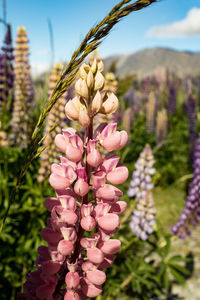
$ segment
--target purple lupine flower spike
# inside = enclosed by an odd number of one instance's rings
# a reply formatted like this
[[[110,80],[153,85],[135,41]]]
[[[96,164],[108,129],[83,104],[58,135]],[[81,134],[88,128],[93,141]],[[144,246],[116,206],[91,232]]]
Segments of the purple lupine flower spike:
[[[196,106],[195,99],[191,93],[190,92],[188,99],[187,112],[188,116],[189,128],[189,135],[190,153],[190,158],[193,163],[193,158],[196,139]]]
[[[171,229],[172,233],[176,235],[180,238],[184,238],[191,233],[190,228],[191,226],[195,226],[198,224],[200,217],[200,184],[199,186],[200,178],[200,133],[196,144],[194,155],[194,164],[193,179],[190,185],[189,194],[186,199],[185,207],[182,212],[181,216],[179,217],[178,222],[171,227]]]
[[[171,81],[169,89],[169,98],[168,107],[169,111],[171,114],[175,114],[176,112],[176,89],[173,83]]]
[[[0,55],[0,109],[1,111],[3,106],[7,111],[7,109],[11,110],[12,106],[13,94],[14,74],[13,69],[13,58],[14,60],[12,42],[10,25],[8,23],[7,28],[7,30],[6,35],[4,40],[4,44],[1,49],[3,53],[1,54]],[[9,103],[9,108],[8,106]]]
[[[152,182],[152,175],[154,175],[156,171],[153,166],[155,162],[150,146],[146,145],[141,154],[138,160],[135,165],[136,169],[133,173],[132,178],[128,192],[129,197],[135,197],[138,201],[136,208],[133,213],[132,220],[130,224],[131,229],[137,236],[143,240],[146,240],[150,234],[154,231],[155,217],[156,211],[151,190],[152,190],[154,186]]]

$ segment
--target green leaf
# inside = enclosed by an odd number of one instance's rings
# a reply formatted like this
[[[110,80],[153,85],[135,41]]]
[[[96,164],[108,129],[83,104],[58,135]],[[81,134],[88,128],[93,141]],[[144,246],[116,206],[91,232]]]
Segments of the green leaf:
[[[190,271],[184,267],[177,264],[175,264],[169,263],[168,265],[173,268],[180,272],[181,273],[183,273],[185,275],[190,275]]]
[[[183,276],[175,269],[171,266],[169,266],[170,271],[173,276],[180,284],[184,284],[185,282],[185,280]]]

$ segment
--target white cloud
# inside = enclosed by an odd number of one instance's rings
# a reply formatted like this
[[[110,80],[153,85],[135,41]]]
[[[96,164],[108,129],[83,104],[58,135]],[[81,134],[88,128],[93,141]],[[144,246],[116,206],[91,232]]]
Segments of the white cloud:
[[[184,19],[175,22],[171,24],[152,27],[147,33],[147,36],[151,37],[164,38],[170,38],[200,36],[200,8],[192,8]]]

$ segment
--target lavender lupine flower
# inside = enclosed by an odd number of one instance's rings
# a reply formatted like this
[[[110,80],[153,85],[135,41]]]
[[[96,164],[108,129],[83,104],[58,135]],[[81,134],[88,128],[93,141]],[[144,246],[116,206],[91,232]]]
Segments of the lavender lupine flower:
[[[152,134],[154,131],[155,125],[155,121],[156,105],[156,97],[155,93],[151,92],[149,95],[149,96],[146,108],[146,131],[148,134]]]
[[[135,197],[138,201],[136,208],[133,213],[132,218],[130,225],[131,229],[137,236],[143,240],[146,240],[150,234],[154,231],[155,219],[156,210],[155,207],[153,197],[151,190],[152,190],[154,186],[152,180],[152,175],[154,175],[156,171],[154,167],[153,167],[155,162],[150,145],[146,145],[141,153],[139,158],[135,165],[136,169],[133,173],[132,177],[132,181],[130,183],[130,187],[127,194],[131,197]]]
[[[133,171],[132,178],[132,179],[130,183],[130,187],[127,192],[128,196],[132,197],[136,197],[136,199],[140,199],[144,197],[145,196],[147,191],[153,189],[154,185],[152,181],[152,177],[151,176],[155,174],[156,171],[154,167],[153,167],[155,163],[154,157],[150,146],[146,145],[140,155],[139,158],[135,164],[135,168],[137,168]]]
[[[198,78],[198,106],[200,112],[200,75]]]
[[[195,226],[198,224],[200,217],[200,133],[196,144],[194,155],[194,162],[193,166],[194,168],[193,175],[193,179],[190,185],[189,192],[189,194],[186,199],[185,207],[182,212],[181,216],[179,218],[177,223],[171,227],[171,229],[172,233],[183,239],[188,235],[190,234],[190,228],[191,226]]]
[[[190,158],[193,163],[193,158],[195,145],[196,137],[196,104],[195,99],[191,93],[190,92],[188,99],[187,112],[188,116],[189,128],[189,135],[190,153]]]
[[[120,162],[120,158],[113,153],[103,156],[100,152],[100,146],[108,152],[122,149],[128,141],[128,134],[124,131],[117,131],[117,123],[101,124],[93,133],[93,117],[100,112],[105,114],[114,112],[118,107],[118,99],[114,94],[108,95],[105,99],[103,89],[104,81],[102,63],[95,60],[92,65],[83,64],[80,68],[79,73],[80,77],[75,84],[76,96],[67,102],[65,109],[66,116],[70,119],[78,121],[85,130],[83,140],[73,128],[64,129],[61,134],[56,134],[55,143],[59,150],[65,154],[60,157],[60,164],[52,164],[49,180],[51,186],[55,189],[56,197],[48,197],[45,201],[45,206],[52,216],[47,220],[47,227],[41,230],[41,235],[48,245],[38,247],[38,257],[36,261],[37,270],[27,274],[27,279],[24,285],[24,294],[18,299],[29,300],[78,300],[97,297],[102,291],[101,285],[106,281],[106,275],[104,269],[110,267],[114,259],[114,255],[119,251],[121,244],[120,240],[110,238],[116,232],[120,225],[119,215],[126,210],[126,202],[117,200],[122,196],[122,191],[115,186],[126,181],[128,177],[128,169]],[[93,232],[88,238],[88,233]],[[89,190],[91,193],[89,198]]]
[[[12,121],[12,133],[10,138],[12,143],[19,146],[23,148],[27,146],[29,139],[29,126],[30,112],[31,106],[33,102],[33,89],[31,76],[30,71],[29,58],[29,49],[27,32],[24,27],[18,27],[17,37],[15,51],[15,66],[14,71],[15,75],[14,84],[14,101]]]
[[[169,93],[168,100],[169,98],[168,105],[168,109],[171,114],[175,114],[176,112],[176,89],[173,83],[171,81],[169,88]]]
[[[165,109],[163,109],[157,113],[156,122],[156,139],[157,143],[159,143],[166,139],[168,126],[168,119],[167,110]]]
[[[145,195],[140,200],[137,204],[136,209],[135,209],[130,223],[130,227],[133,232],[141,239],[143,240],[147,240],[150,234],[154,233],[154,227],[156,223],[155,218],[156,213],[156,209],[154,204],[153,195],[151,191],[147,191]]]
[[[124,98],[127,103],[129,107],[133,107],[134,105],[134,101],[135,91],[133,87],[131,88],[125,93]]]
[[[69,121],[65,115],[65,106],[68,100],[70,99],[71,95],[70,91],[71,87],[69,87],[67,92],[58,100],[48,115],[44,131],[44,136],[48,134],[44,141],[43,145],[45,148],[40,157],[41,161],[39,172],[38,181],[40,182],[44,181],[44,179],[48,177],[50,173],[50,167],[53,162],[57,162],[60,154],[61,154],[56,147],[54,143],[54,139],[57,133],[61,133],[62,129],[69,125]],[[48,96],[51,96],[52,92],[55,87],[60,75],[63,68],[63,64],[55,64],[52,70],[50,75],[49,82]],[[52,127],[58,124],[55,129],[48,133]]]
[[[13,69],[13,58],[14,60],[12,42],[10,25],[7,25],[7,30],[5,38],[3,47],[1,48],[3,53],[1,54],[0,55],[0,111],[5,104],[7,110],[12,107],[13,93],[14,74]],[[9,103],[9,108],[8,106]]]

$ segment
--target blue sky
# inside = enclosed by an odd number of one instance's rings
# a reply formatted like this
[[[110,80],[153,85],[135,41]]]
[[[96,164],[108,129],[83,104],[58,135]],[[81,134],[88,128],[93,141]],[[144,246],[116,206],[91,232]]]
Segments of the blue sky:
[[[52,0],[7,0],[7,21],[11,23],[13,27],[13,36],[16,35],[17,26],[26,26],[29,35],[32,65],[39,71],[46,68],[50,64],[51,58],[49,35],[47,20],[49,17],[53,27],[55,51],[55,61],[65,61],[69,59],[81,40],[92,26],[102,19],[113,6],[119,2],[119,0]],[[200,21],[200,0],[160,0],[158,2],[149,7],[138,12],[134,12],[117,24],[110,34],[99,48],[100,53],[103,57],[114,54],[134,52],[141,49],[158,46],[164,47],[168,47],[180,50],[200,51],[200,25],[195,22],[195,18]],[[3,27],[1,24],[0,33],[1,38],[3,31]],[[1,6],[3,1],[0,0]]]

